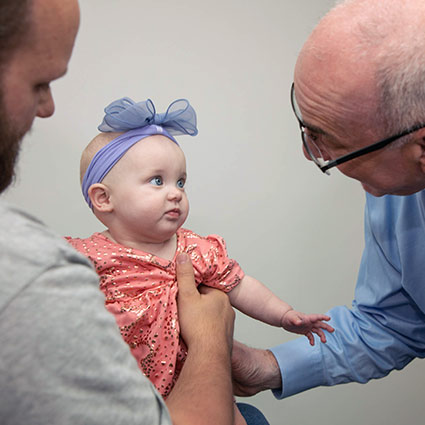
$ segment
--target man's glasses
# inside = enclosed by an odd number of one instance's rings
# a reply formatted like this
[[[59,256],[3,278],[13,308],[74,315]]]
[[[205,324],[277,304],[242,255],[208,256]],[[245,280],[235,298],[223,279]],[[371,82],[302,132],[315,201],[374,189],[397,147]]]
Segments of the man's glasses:
[[[383,148],[398,139],[414,132],[422,128],[425,128],[425,124],[421,124],[413,126],[402,132],[390,137],[372,144],[360,149],[332,160],[324,160],[321,151],[314,141],[306,132],[306,127],[303,122],[301,113],[296,102],[295,96],[294,83],[292,83],[291,90],[291,103],[293,111],[299,123],[303,145],[306,151],[312,160],[319,168],[324,173],[330,175],[329,169],[351,160]]]

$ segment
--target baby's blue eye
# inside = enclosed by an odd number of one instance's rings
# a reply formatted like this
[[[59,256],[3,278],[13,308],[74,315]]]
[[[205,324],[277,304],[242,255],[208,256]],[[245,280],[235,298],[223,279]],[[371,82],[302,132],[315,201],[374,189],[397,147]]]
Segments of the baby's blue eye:
[[[157,186],[161,186],[163,183],[162,177],[158,176],[156,176],[151,179],[150,183]]]
[[[184,188],[185,183],[185,179],[181,178],[183,179],[179,179],[177,182],[177,187],[180,188]]]

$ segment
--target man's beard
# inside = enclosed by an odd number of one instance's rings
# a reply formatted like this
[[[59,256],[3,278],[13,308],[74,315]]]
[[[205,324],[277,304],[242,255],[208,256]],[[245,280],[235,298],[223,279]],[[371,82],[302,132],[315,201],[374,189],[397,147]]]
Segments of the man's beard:
[[[21,133],[13,129],[11,123],[7,118],[7,114],[0,96],[0,193],[4,191],[11,183],[15,176],[15,167],[19,154],[21,141],[24,134],[19,134]]]

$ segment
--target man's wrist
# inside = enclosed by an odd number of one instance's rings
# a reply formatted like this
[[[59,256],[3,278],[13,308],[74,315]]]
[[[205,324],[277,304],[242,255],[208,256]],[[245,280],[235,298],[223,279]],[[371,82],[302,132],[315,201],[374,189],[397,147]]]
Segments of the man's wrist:
[[[268,370],[266,373],[266,380],[268,384],[268,388],[272,390],[282,388],[282,379],[280,371],[279,365],[273,353],[269,350],[264,350],[264,354],[267,359]]]
[[[205,333],[205,335],[192,342],[188,348],[188,354],[196,356],[206,356],[209,358],[213,356],[216,358],[225,359],[229,359],[230,362],[232,347],[232,340],[228,341],[223,335],[217,335],[217,336]]]

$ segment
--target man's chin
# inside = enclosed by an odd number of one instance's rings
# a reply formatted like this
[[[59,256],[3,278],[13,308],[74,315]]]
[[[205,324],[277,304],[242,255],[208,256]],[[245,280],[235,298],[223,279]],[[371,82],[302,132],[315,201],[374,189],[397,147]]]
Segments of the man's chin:
[[[13,181],[15,176],[15,168],[19,155],[21,143],[23,138],[26,133],[26,126],[19,126],[10,119],[5,107],[2,94],[0,88],[0,193],[4,191]]]
[[[367,185],[368,184],[361,183],[362,186],[364,190],[375,197],[381,197],[385,195],[404,196],[408,196],[418,192],[424,189],[425,189],[425,187],[419,187],[411,188],[413,187],[408,188],[388,189],[379,189],[373,188]]]
[[[17,137],[10,137],[3,146],[2,152],[0,152],[0,194],[13,182],[15,175],[15,168],[19,155],[21,140],[21,138]],[[5,143],[5,138],[1,142]]]
[[[378,190],[367,185],[368,184],[361,183],[362,186],[365,191],[372,195],[376,197],[381,197],[387,194],[387,192],[380,190]]]

